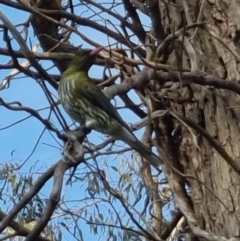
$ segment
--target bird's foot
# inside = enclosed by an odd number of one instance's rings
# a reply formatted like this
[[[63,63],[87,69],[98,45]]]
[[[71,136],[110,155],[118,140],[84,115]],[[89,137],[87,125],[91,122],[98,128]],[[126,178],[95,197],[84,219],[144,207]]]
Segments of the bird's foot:
[[[91,131],[91,130],[87,128],[83,125],[73,130],[69,131],[68,130],[65,134],[67,138],[67,140],[76,141],[82,143],[85,138]]]

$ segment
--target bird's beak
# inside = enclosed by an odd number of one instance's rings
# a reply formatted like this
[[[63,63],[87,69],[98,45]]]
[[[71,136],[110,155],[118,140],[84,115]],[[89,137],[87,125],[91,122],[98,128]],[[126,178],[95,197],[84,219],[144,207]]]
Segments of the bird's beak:
[[[103,49],[105,48],[102,46],[100,47],[99,47],[95,49],[90,52],[90,55],[96,55]]]

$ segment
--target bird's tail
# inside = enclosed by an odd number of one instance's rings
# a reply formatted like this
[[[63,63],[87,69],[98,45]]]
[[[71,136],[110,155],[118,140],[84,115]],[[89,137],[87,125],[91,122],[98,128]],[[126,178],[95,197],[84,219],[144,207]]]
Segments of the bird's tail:
[[[162,159],[156,155],[148,148],[134,136],[131,132],[124,128],[124,130],[122,130],[120,139],[126,143],[132,148],[136,151],[143,157],[150,162],[150,164],[156,167],[157,168],[159,168],[163,163]]]
[[[158,168],[159,167],[163,164],[163,161],[148,148],[141,142],[140,141],[136,139],[135,141],[131,143],[131,147],[136,151],[143,157],[147,160],[148,160],[150,164]]]

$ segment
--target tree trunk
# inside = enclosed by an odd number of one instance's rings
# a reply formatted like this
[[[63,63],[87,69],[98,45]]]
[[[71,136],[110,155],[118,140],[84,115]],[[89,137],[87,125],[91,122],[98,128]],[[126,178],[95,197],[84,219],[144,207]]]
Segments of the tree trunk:
[[[89,194],[94,199],[102,187],[112,207],[112,197],[120,200],[128,214],[130,222],[122,223],[117,213],[118,206],[109,222],[116,216],[116,230],[121,227],[131,237],[138,237],[153,240],[167,239],[182,213],[186,219],[189,229],[184,230],[186,241],[191,241],[186,237],[193,237],[199,240],[226,240],[226,238],[240,237],[240,227],[239,223],[240,213],[239,190],[240,158],[239,154],[240,138],[239,128],[240,114],[238,103],[240,103],[240,76],[238,69],[240,58],[239,49],[240,31],[240,0],[122,0],[120,5],[114,1],[113,5],[87,0],[73,6],[73,1],[67,1],[69,6],[65,7],[63,2],[59,0],[24,1],[20,4],[13,1],[0,0],[7,6],[11,5],[17,9],[28,10],[31,15],[30,22],[43,50],[52,53],[75,53],[80,48],[70,45],[71,34],[76,32],[82,41],[98,48],[100,44],[107,46],[97,61],[105,67],[101,85],[109,99],[118,95],[123,101],[126,107],[142,119],[146,117],[146,113],[131,99],[130,89],[134,89],[145,106],[150,117],[153,112],[161,113],[160,117],[154,119],[147,127],[153,127],[157,147],[164,161],[163,169],[174,197],[174,202],[179,210],[168,227],[164,206],[172,201],[170,193],[165,199],[161,195],[164,186],[157,181],[147,160],[140,161],[140,173],[136,173],[139,184],[132,182],[132,168],[126,175],[131,182],[121,176],[123,173],[119,172],[119,190],[115,190],[105,179],[105,174],[95,163],[97,172],[89,169],[94,175],[94,181],[89,177]],[[123,198],[127,189],[133,186],[133,194],[138,194],[139,189],[146,189],[144,209],[133,215],[129,197]],[[103,44],[85,35],[83,26],[89,28],[97,35],[100,31],[110,42]],[[0,230],[4,230],[20,210],[19,206],[18,212],[15,206],[10,216],[2,213]],[[51,55],[54,63],[61,73],[68,67],[67,59]],[[57,90],[58,84],[46,75],[23,71],[30,76],[46,80]],[[61,130],[57,130],[44,119],[39,118],[49,131],[53,131],[66,142],[66,136],[61,135]],[[94,220],[95,214],[89,217],[90,224],[96,231],[100,220],[104,220],[101,212],[101,218]],[[1,48],[1,53],[11,56],[13,52],[10,48],[6,54],[5,49],[9,48],[8,38],[4,38],[6,42],[6,48]],[[15,51],[13,57],[30,57],[26,51]],[[143,138],[146,144],[150,139],[150,128],[146,128]],[[106,15],[115,19],[114,26],[107,27]],[[1,104],[9,109],[18,111],[22,109],[9,105],[1,100]],[[105,68],[116,68],[119,77],[107,72]],[[56,103],[47,95],[51,92],[47,88],[46,95],[53,108],[57,108]],[[62,116],[56,111],[60,127],[65,126]],[[99,145],[88,150],[97,153],[103,148]],[[89,9],[90,14],[85,17],[84,3]],[[5,22],[4,32],[12,31]],[[43,229],[35,228],[36,238]],[[112,228],[109,224],[109,237],[113,237]],[[136,204],[143,197],[140,190]],[[139,226],[135,222],[137,213],[139,216]],[[94,188],[98,191],[93,196],[91,192]],[[140,12],[147,18],[141,18]],[[43,61],[48,55],[42,55]],[[85,136],[81,135],[81,144]],[[18,36],[17,42],[22,44]],[[140,221],[146,216],[145,222]],[[24,235],[29,234],[25,229]],[[114,44],[108,44],[113,40]],[[146,225],[141,229],[142,224]],[[150,19],[151,23],[146,22]]]
[[[166,160],[176,168],[188,176],[179,175],[169,167],[166,168],[169,181],[180,209],[184,212],[191,226],[196,221],[200,228],[216,235],[228,238],[235,236],[240,237],[239,212],[240,205],[239,192],[239,173],[233,169],[206,138],[199,132],[182,119],[182,121],[173,116],[161,118],[160,124],[155,122],[155,128],[159,137],[159,144]],[[240,17],[239,13],[240,1],[229,1],[223,0],[189,1],[183,0],[172,4],[159,1],[163,29],[169,29],[173,32],[185,25],[189,26],[197,22],[204,22],[206,26],[187,31],[184,37],[176,39],[174,45],[175,50],[169,56],[170,64],[180,68],[184,73],[184,69],[190,69],[195,73],[205,72],[214,75],[231,82],[238,83],[240,76],[238,70],[239,58],[237,52],[239,48],[239,39]],[[163,85],[159,94],[164,97],[164,104],[159,108],[159,102],[153,103],[155,109],[161,109],[165,105],[173,112],[193,121],[210,134],[213,141],[217,142],[218,146],[223,148],[238,166],[240,141],[239,125],[240,121],[239,96],[232,91],[222,89],[215,86],[191,84],[187,86],[180,74],[178,88],[171,90]],[[176,141],[178,137],[174,133],[180,130],[181,136],[180,141]],[[193,210],[194,216],[188,214]],[[176,7],[183,6],[183,8]]]

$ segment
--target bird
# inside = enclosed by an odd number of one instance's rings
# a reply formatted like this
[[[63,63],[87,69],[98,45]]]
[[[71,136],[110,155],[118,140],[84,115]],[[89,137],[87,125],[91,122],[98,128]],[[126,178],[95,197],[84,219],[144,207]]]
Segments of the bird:
[[[98,53],[104,48],[98,47],[92,50],[80,49],[70,61],[67,69],[63,72],[59,83],[58,90],[59,100],[67,114],[74,120],[87,128],[110,136],[117,140],[121,140],[147,160],[154,167],[159,168],[163,163],[162,159],[152,152],[151,149],[146,146],[140,141],[137,138],[129,127],[124,121],[116,109],[102,91],[91,79],[88,74],[89,70],[94,63]]]

